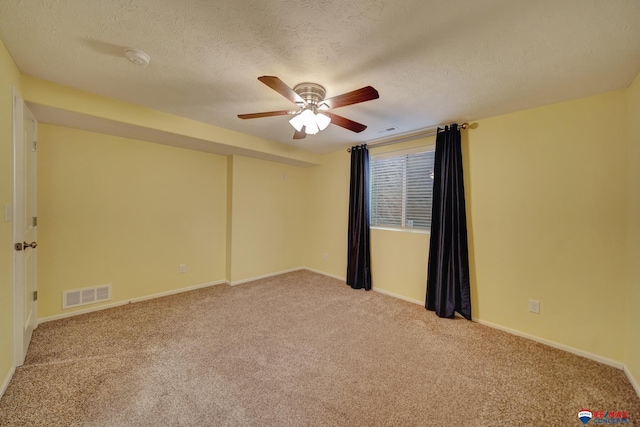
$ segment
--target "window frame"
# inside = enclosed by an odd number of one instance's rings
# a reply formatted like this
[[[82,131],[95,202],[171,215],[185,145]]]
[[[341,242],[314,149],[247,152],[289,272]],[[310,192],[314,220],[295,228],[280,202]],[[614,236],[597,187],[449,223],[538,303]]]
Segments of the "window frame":
[[[402,157],[407,155],[416,154],[427,152],[433,152],[435,156],[435,143],[429,145],[389,151],[385,151],[380,153],[374,153],[370,155],[369,198],[369,211],[370,219],[373,219],[372,210],[373,200],[371,188],[372,182],[372,165],[373,161],[387,158],[398,157]],[[398,232],[420,234],[430,234],[430,229],[406,227],[406,190],[406,168],[404,172],[402,200],[401,226],[398,227],[386,225],[370,225],[370,229]]]

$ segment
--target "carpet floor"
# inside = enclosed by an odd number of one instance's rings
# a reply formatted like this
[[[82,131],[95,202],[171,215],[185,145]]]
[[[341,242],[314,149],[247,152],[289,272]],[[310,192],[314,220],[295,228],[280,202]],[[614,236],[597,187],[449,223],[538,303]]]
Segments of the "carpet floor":
[[[233,287],[221,285],[45,323],[35,330],[24,366],[17,369],[0,403],[0,426],[493,426],[582,426],[577,413],[583,408],[598,411],[627,411],[630,425],[640,422],[640,399],[621,370],[463,319],[441,319],[422,307],[375,292],[355,291],[342,282],[306,271],[298,271]]]

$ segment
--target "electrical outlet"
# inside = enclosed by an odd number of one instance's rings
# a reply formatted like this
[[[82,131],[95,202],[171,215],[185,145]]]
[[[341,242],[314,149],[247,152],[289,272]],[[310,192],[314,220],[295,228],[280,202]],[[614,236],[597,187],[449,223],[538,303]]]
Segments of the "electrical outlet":
[[[540,302],[535,300],[529,300],[529,311],[534,313],[539,314],[540,312]]]
[[[180,264],[179,267],[179,273],[181,274],[186,273],[186,264]]]
[[[13,210],[12,205],[8,204],[7,204],[5,205],[4,206],[4,220],[5,222],[9,222],[13,220]]]
[[[323,261],[327,261],[328,259],[328,254],[326,253],[324,253],[322,259],[323,257]]]

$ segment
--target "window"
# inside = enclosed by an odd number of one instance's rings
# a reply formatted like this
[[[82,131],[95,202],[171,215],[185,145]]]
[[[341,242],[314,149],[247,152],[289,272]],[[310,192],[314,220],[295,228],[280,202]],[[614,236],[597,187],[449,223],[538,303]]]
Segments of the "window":
[[[432,146],[428,151],[406,151],[401,154],[397,152],[378,155],[372,155],[370,163],[370,210],[371,226],[375,227],[409,229],[430,230],[431,220],[434,159],[435,153]]]

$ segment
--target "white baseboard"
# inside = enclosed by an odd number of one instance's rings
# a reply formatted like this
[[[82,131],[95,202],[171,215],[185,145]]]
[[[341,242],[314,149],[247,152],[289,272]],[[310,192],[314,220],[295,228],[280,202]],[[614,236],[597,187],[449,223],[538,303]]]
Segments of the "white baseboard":
[[[477,323],[515,335],[529,339],[549,346],[575,354],[595,361],[601,363],[623,370],[625,366],[623,363],[579,349],[547,339],[542,338],[513,329],[478,319],[472,319]]]
[[[128,300],[120,301],[108,304],[99,305],[69,312],[45,317],[38,319],[38,324],[75,316],[92,312],[99,311],[124,305],[161,297],[194,290],[225,283],[224,279],[218,281],[205,283],[153,294]]]
[[[47,322],[75,316],[116,307],[124,305],[129,304],[129,300],[124,300],[126,301],[121,301],[112,303],[94,306],[79,310],[75,310],[70,312],[62,313],[50,316],[43,317],[38,319],[38,324],[42,324]]]
[[[290,269],[281,271],[262,275],[235,281],[226,281],[225,283],[231,286],[234,286],[254,281],[284,274],[305,269],[305,267],[298,267]]]
[[[223,284],[227,282],[224,280],[217,280],[219,281],[210,282],[172,290],[167,291],[145,296],[136,298],[129,300],[130,303],[135,303],[162,297],[176,294],[190,291],[207,287]]]
[[[640,385],[626,365],[624,365],[624,371],[627,377],[634,388],[638,396],[640,397]]]
[[[382,289],[372,287],[372,290],[386,295],[406,301],[416,304],[424,306],[424,301],[417,300],[398,294]],[[342,277],[328,273],[308,267],[304,267],[304,269],[309,271],[315,273],[329,277],[345,282],[346,281],[345,277]]]
[[[386,295],[406,301],[423,306],[424,306],[425,302],[400,295],[383,289],[372,287],[372,290]],[[346,281],[345,277],[342,277],[328,273],[308,267],[304,267],[304,269],[309,271],[315,273],[329,277],[342,281]]]
[[[425,303],[426,302],[422,301],[403,296],[383,289],[375,288],[375,286],[372,290],[392,297],[406,301],[423,306],[424,308]]]
[[[342,277],[328,273],[318,270],[308,267],[303,267],[303,269],[307,270],[314,273],[322,275],[339,280],[344,282],[346,280],[345,277]]]
[[[15,367],[14,367],[9,371],[7,376],[3,382],[1,387],[0,388],[0,399],[3,396],[15,372]]]

